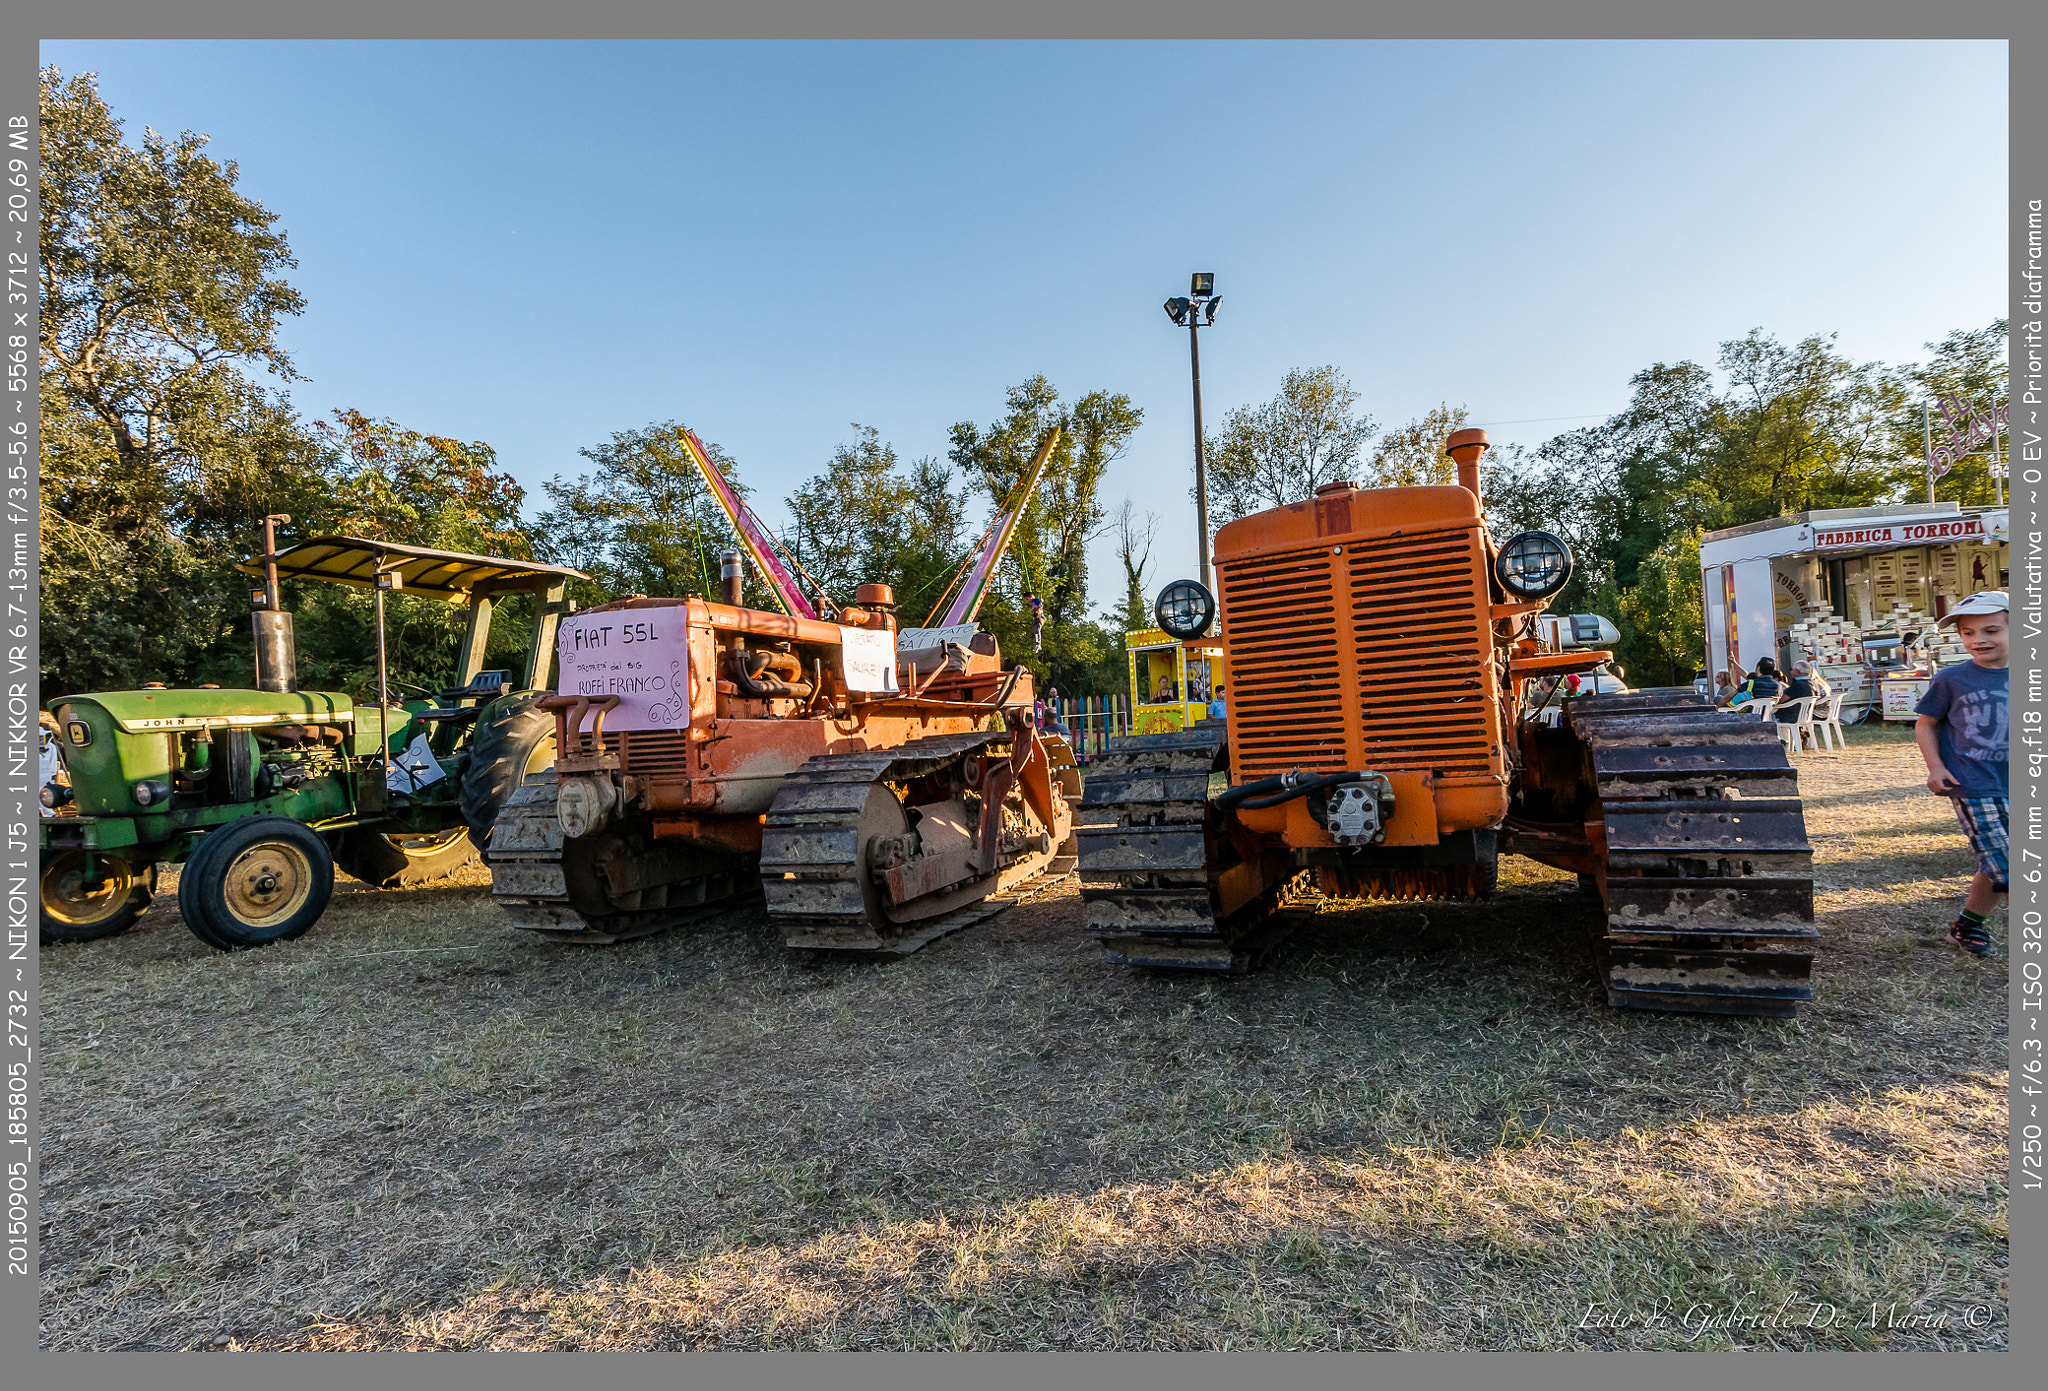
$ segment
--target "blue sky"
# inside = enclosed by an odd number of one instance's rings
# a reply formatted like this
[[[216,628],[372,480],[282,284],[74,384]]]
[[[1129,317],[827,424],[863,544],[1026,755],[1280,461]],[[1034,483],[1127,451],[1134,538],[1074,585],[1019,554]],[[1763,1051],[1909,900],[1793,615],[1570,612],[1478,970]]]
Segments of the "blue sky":
[[[998,416],[1005,388],[1041,371],[1065,392],[1127,391],[1146,418],[1105,492],[1161,514],[1158,580],[1191,572],[1195,555],[1187,343],[1159,307],[1197,269],[1214,271],[1224,305],[1203,343],[1205,418],[1272,396],[1286,370],[1336,363],[1383,427],[1462,402],[1498,439],[1534,443],[1619,408],[1631,374],[1657,360],[1702,359],[1755,325],[1789,338],[1829,331],[1858,359],[1913,360],[1926,342],[2001,314],[2006,245],[2006,51],[2003,43],[287,43],[81,42],[44,43],[43,62],[101,73],[101,91],[128,127],[205,132],[290,235],[309,309],[283,335],[306,380],[291,395],[305,414],[349,406],[436,433],[488,441],[531,492],[612,432],[675,417],[733,452],[766,517],[863,422],[907,457],[944,453],[950,423]],[[1114,554],[1097,544],[1096,600],[1114,599]]]

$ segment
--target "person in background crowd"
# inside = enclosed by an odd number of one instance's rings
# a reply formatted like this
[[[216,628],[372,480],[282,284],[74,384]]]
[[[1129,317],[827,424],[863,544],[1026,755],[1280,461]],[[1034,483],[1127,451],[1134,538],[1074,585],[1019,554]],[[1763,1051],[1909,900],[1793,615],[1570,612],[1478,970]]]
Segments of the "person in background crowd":
[[[1729,708],[1742,708],[1759,699],[1776,699],[1780,689],[1775,661],[1770,658],[1762,658],[1754,671],[1746,676],[1738,665],[1732,666],[1739,683],[1735,692],[1728,703]]]
[[[1207,708],[1206,714],[1208,719],[1223,720],[1228,719],[1225,698],[1225,686],[1217,685],[1214,689],[1212,699]]]
[[[1718,707],[1726,707],[1734,696],[1737,689],[1736,683],[1732,680],[1728,671],[1722,670],[1716,673],[1715,684],[1712,696],[1713,704]]]
[[[1044,712],[1040,725],[1041,729],[1062,736],[1067,736],[1069,731],[1063,720],[1061,698],[1057,687],[1049,687],[1043,702]]]
[[[1155,696],[1155,703],[1166,703],[1177,699],[1177,688],[1170,676],[1162,675],[1159,680]]]
[[[1027,603],[1030,613],[1032,649],[1036,652],[1041,651],[1044,619],[1044,607],[1042,599],[1035,592],[1027,595]]]
[[[1795,680],[1802,678],[1808,682],[1814,695],[1823,701],[1833,696],[1834,692],[1832,686],[1810,662],[1801,661],[1794,664],[1792,670]]]
[[[1949,798],[1979,862],[1961,911],[1949,928],[1949,941],[1977,957],[1996,954],[1986,924],[2000,897],[2008,893],[2009,815],[2009,593],[1993,590],[1970,595],[1940,620],[1940,627],[1954,626],[1973,660],[1938,671],[1916,708],[1915,738],[1929,773],[1926,784],[1932,794]]]
[[[1790,703],[1818,694],[1811,683],[1808,664],[1801,662],[1793,665],[1791,678],[1782,686],[1781,699],[1784,703],[1775,713],[1774,718],[1780,723],[1792,723],[1796,721],[1798,713]]]

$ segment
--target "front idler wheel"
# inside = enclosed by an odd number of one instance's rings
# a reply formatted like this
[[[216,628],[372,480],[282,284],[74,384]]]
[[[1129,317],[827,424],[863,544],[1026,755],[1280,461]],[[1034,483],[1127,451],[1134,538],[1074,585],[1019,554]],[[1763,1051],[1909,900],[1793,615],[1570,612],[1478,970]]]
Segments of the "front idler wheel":
[[[86,942],[125,933],[150,905],[157,879],[154,863],[139,869],[123,857],[101,853],[94,856],[89,870],[98,878],[89,878],[86,853],[79,850],[66,850],[45,856],[41,869],[39,939],[42,944]]]
[[[332,895],[335,863],[324,838],[303,824],[283,817],[258,817],[230,824],[207,835],[185,865],[179,884],[179,908],[188,927],[202,940],[223,951],[248,949],[302,936],[322,916]]]

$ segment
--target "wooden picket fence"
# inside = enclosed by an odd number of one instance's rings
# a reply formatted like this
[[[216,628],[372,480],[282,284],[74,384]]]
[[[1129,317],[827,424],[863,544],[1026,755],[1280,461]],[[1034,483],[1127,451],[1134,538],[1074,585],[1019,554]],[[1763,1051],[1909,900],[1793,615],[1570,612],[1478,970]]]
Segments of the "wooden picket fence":
[[[1128,708],[1120,695],[1070,697],[1063,699],[1059,719],[1069,730],[1077,763],[1086,766],[1095,755],[1101,753],[1110,739],[1128,734],[1130,726]]]

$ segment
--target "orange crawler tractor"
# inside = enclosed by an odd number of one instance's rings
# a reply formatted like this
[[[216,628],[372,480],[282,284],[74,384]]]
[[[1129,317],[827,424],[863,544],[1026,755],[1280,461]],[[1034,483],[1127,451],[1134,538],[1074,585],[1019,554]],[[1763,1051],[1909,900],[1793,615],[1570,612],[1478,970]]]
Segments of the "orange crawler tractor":
[[[1807,997],[1813,937],[1810,856],[1794,773],[1771,725],[1710,707],[1689,689],[1576,697],[1555,724],[1554,680],[1611,661],[1609,651],[1547,650],[1536,618],[1570,577],[1571,555],[1555,536],[1528,531],[1497,545],[1482,520],[1479,465],[1486,434],[1468,429],[1450,437],[1458,484],[1369,490],[1338,482],[1306,501],[1230,522],[1215,535],[1229,718],[1116,742],[1092,765],[1080,816],[1080,867],[1089,925],[1115,962],[1243,971],[1279,934],[1313,898],[1484,899],[1494,891],[1499,853],[1510,850],[1577,873],[1600,892],[1606,912],[1600,947],[1610,1003],[1667,1010],[1788,1016]],[[1217,606],[1202,586],[1182,580],[1163,591],[1156,617],[1174,637],[1210,633]]]
[[[820,619],[776,558],[769,539],[692,434],[685,439],[785,613],[743,606],[743,554],[725,555],[722,600],[634,597],[585,609],[562,622],[558,694],[539,703],[557,717],[555,769],[528,779],[500,813],[487,850],[495,895],[517,925],[584,941],[613,941],[679,925],[757,889],[789,945],[898,955],[991,914],[1072,871],[1070,799],[1080,796],[1079,775],[1065,741],[1035,732],[1033,676],[1021,666],[1005,672],[995,637],[977,630],[971,616],[1057,435],[1042,440],[1029,480],[1008,501],[961,572],[944,626],[898,631],[890,586],[865,584],[831,622]]]

